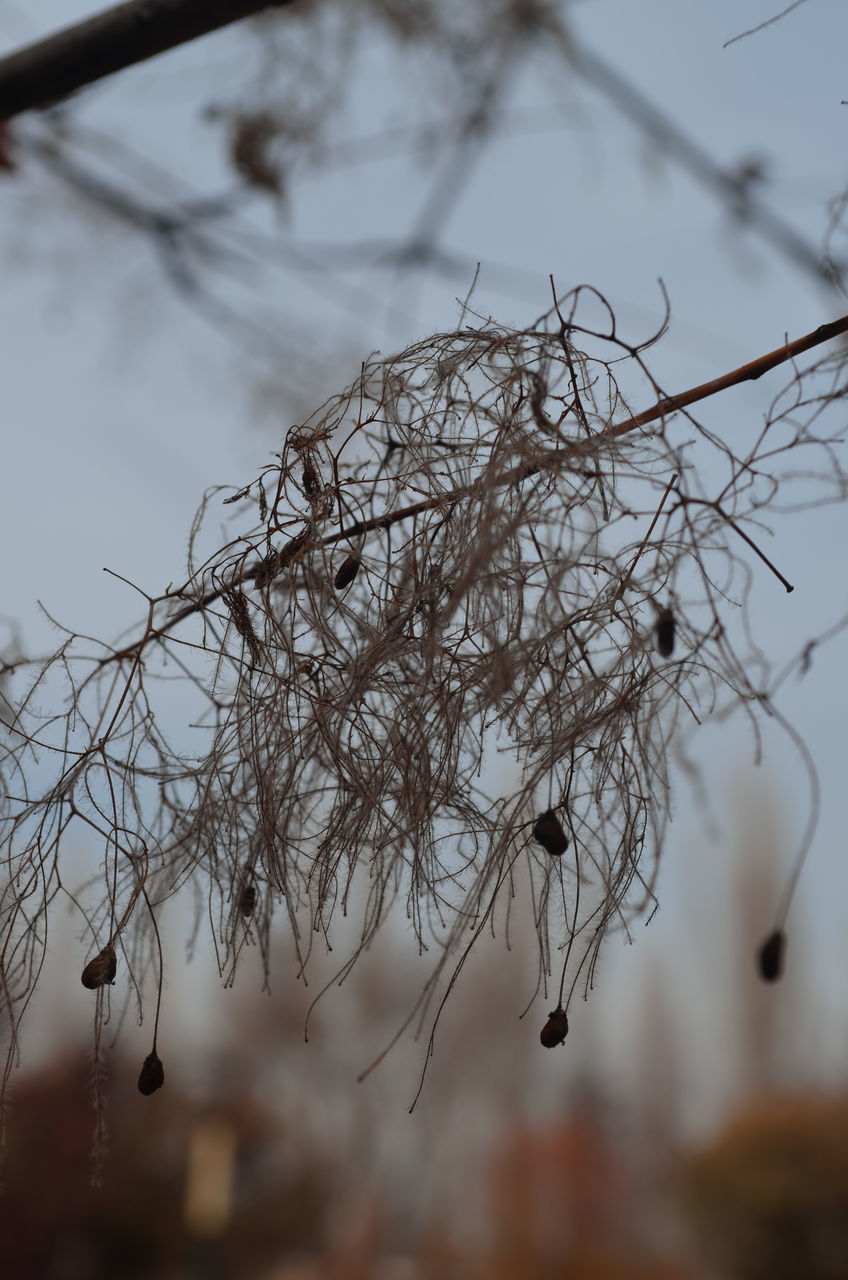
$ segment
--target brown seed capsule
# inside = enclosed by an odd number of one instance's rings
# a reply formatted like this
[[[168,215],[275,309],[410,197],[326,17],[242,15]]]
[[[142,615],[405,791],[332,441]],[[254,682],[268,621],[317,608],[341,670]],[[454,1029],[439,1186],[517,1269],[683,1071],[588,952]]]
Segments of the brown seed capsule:
[[[538,817],[533,827],[533,837],[552,857],[561,857],[565,852],[568,846],[568,841],[562,826],[553,811],[549,809]]]
[[[112,945],[108,945],[84,967],[81,977],[82,985],[89,989],[95,990],[106,984],[112,984],[116,975],[117,965],[116,955]]]
[[[281,565],[279,552],[275,549],[271,549],[265,556],[255,574],[254,580],[256,588],[260,590],[270,584],[280,571]]]
[[[351,554],[345,559],[336,573],[334,580],[334,586],[339,591],[343,590],[354,581],[361,565],[361,560],[358,556]]]
[[[664,608],[659,612],[654,629],[657,650],[664,657],[670,657],[673,653],[675,642],[675,620],[670,608]]]
[[[164,1073],[163,1064],[154,1050],[144,1060],[138,1080],[138,1091],[147,1097],[160,1088],[164,1082]]]
[[[540,1033],[541,1044],[545,1047],[552,1048],[564,1043],[569,1028],[567,1016],[563,1008],[559,1007],[550,1013],[548,1021]]]
[[[302,482],[305,493],[310,497],[316,496],[320,493],[322,488],[320,476],[317,470],[311,460],[307,460],[302,474]]]
[[[777,928],[768,937],[759,949],[757,959],[759,972],[762,979],[767,982],[776,982],[782,975],[786,941],[785,934]]]
[[[250,884],[244,887],[241,893],[239,903],[239,908],[242,916],[246,919],[252,915],[256,905],[257,895],[256,885]]]

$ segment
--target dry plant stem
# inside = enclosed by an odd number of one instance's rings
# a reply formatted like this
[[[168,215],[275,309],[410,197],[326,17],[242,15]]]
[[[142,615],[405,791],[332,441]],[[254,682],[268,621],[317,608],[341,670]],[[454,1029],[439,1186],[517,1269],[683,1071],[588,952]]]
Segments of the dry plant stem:
[[[623,596],[628,588],[634,571],[649,541],[659,519],[668,496],[678,479],[677,473],[673,473],[664,490],[658,506],[645,535],[629,568],[623,577],[617,592],[619,599]]]
[[[741,537],[780,582],[788,593],[794,592],[794,587],[777,568],[759,547],[722,508],[718,502],[705,503],[701,500],[694,498],[685,498],[681,500],[684,504],[691,503],[711,506],[717,513],[734,531],[737,535]]]
[[[164,971],[164,961],[162,948],[161,937],[153,908],[146,890],[142,889],[155,937],[158,961],[157,972],[157,994],[155,1010],[152,1046],[152,1051],[155,1055],[157,1051],[158,1030],[161,1010]]]
[[[130,0],[0,59],[0,120],[7,120],[30,109],[47,106],[98,80],[270,7],[269,0]],[[295,0],[276,0],[277,8]]]
[[[722,47],[727,48],[741,40],[757,33],[781,20],[794,10],[804,4],[807,0],[793,0],[790,4],[785,8],[754,26],[739,33],[723,43]]]
[[[718,378],[672,397],[663,398],[652,408],[611,428],[611,434],[617,436],[650,423],[744,382],[757,380],[771,370],[822,344],[848,332],[848,314],[819,327],[815,330]]]

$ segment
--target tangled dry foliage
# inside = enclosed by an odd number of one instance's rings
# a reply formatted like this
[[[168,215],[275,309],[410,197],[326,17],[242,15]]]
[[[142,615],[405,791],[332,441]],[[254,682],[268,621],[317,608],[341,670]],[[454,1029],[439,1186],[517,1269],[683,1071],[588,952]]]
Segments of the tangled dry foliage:
[[[343,977],[395,907],[403,909],[420,948],[434,951],[434,967],[409,1020],[432,1027],[480,931],[508,927],[517,902],[531,903],[538,940],[538,990],[559,989],[557,1009],[542,1042],[560,1043],[572,994],[588,992],[604,936],[650,914],[668,810],[669,742],[685,725],[734,707],[756,722],[776,712],[764,657],[734,648],[754,571],[792,588],[762,552],[763,514],[787,503],[845,499],[847,478],[836,457],[846,388],[844,350],[797,365],[755,429],[721,439],[683,406],[788,359],[799,343],[689,395],[666,399],[645,364],[650,341],[632,346],[619,335],[611,309],[595,291],[581,287],[524,330],[509,329],[463,311],[461,326],[387,358],[372,356],[352,385],[290,431],[276,460],[237,493],[208,493],[194,524],[186,581],[149,600],[145,624],[115,647],[68,633],[57,653],[39,665],[12,659],[5,665],[0,972],[9,1043],[6,1078],[17,1057],[19,1025],[42,968],[52,912],[65,899],[80,913],[85,984],[96,991],[96,1037],[109,1011],[113,978],[138,999],[150,965],[162,980],[156,912],[181,886],[193,886],[199,924],[208,909],[222,978],[232,984],[245,946],[260,946],[267,975],[272,918],[282,911],[306,976],[313,946],[330,943],[340,914],[358,913],[358,940],[337,971]],[[68,882],[66,848],[87,845],[98,870],[82,888]],[[223,543],[209,556],[200,551],[212,516],[230,521]],[[163,1082],[154,1029],[153,1053],[143,1092]],[[803,340],[810,347],[848,328],[844,319]],[[645,390],[658,404],[634,417],[629,402]],[[28,670],[31,683],[16,701],[12,689]]]

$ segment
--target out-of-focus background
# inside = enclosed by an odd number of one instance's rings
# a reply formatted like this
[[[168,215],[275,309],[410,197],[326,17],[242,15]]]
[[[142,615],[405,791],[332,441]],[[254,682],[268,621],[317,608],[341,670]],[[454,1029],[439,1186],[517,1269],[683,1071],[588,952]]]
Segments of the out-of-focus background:
[[[87,90],[53,114],[14,121],[2,138],[0,181],[4,585],[0,640],[31,653],[56,647],[59,623],[109,639],[135,621],[139,600],[104,564],[151,593],[180,578],[191,517],[208,485],[250,481],[297,420],[355,374],[364,356],[455,325],[480,263],[471,306],[508,324],[528,324],[550,304],[550,274],[560,291],[587,282],[603,290],[633,341],[657,327],[668,291],[672,323],[650,366],[669,393],[718,375],[841,313],[846,302],[813,265],[843,252],[848,12],[840,0],[808,0],[735,42],[781,11],[768,0],[403,3],[314,1],[206,38]],[[0,1252],[4,1277],[90,1277],[802,1277],[848,1276],[848,942],[846,932],[844,636],[819,649],[804,685],[786,684],[781,709],[810,746],[822,789],[817,833],[789,919],[786,979],[772,989],[758,984],[752,953],[771,925],[810,806],[809,786],[792,742],[776,732],[761,753],[741,723],[706,724],[677,760],[670,835],[651,926],[607,945],[589,1002],[575,1005],[566,1046],[547,1052],[539,1042],[532,944],[520,930],[479,947],[447,1005],[430,1058],[414,1023],[363,1082],[356,1080],[400,1030],[429,971],[398,920],[343,984],[321,998],[304,1039],[305,1014],[323,982],[319,964],[304,990],[280,925],[269,993],[252,952],[232,989],[219,989],[212,951],[179,899],[164,913],[169,983],[160,1037],[167,1085],[150,1099],[134,1087],[149,1035],[117,1007],[104,1036],[107,1135],[93,1164],[91,997],[78,984],[81,944],[71,917],[52,920],[48,962],[22,1034],[23,1057],[12,1083],[0,1197]],[[753,588],[754,623],[776,666],[846,611],[846,512],[837,508],[775,518],[768,549],[797,588],[789,598],[766,577]],[[0,47],[9,51],[103,6],[0,2]],[[704,408],[719,434],[761,416],[783,380],[774,374]],[[85,880],[89,850],[67,874]]]

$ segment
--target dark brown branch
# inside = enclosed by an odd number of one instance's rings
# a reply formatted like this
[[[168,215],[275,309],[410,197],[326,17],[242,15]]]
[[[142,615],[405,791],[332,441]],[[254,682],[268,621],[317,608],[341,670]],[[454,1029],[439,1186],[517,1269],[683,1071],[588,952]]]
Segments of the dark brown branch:
[[[662,399],[650,409],[610,428],[609,434],[616,437],[642,426],[748,380],[756,380],[775,367],[816,346],[828,341],[848,331],[848,314],[807,334],[718,378],[672,397]]]
[[[57,103],[79,89],[116,72],[268,8],[291,4],[295,0],[279,0],[273,7],[268,0],[132,0],[0,59],[0,120],[7,120],[23,112]]]

